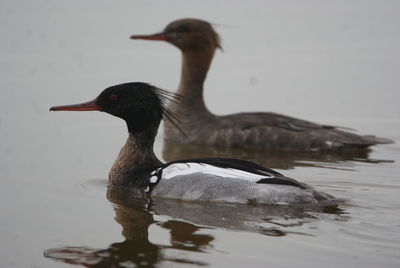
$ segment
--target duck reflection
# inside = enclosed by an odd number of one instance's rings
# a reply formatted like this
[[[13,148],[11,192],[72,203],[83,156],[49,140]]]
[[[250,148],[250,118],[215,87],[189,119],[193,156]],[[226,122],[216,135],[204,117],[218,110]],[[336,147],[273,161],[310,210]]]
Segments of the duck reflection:
[[[163,158],[168,162],[181,159],[186,159],[206,157],[223,157],[236,158],[248,160],[273,169],[291,169],[295,167],[318,167],[339,169],[352,169],[343,165],[336,165],[344,162],[348,163],[352,161],[361,162],[379,163],[388,162],[394,162],[390,160],[369,159],[370,149],[355,149],[351,150],[303,152],[274,152],[268,151],[246,150],[234,148],[223,148],[181,144],[170,143],[164,139]]]
[[[66,247],[49,249],[45,251],[45,257],[71,264],[81,265],[85,267],[124,267],[123,264],[128,263],[135,264],[135,267],[153,267],[162,257],[160,253],[160,247],[151,243],[148,239],[148,227],[155,222],[152,215],[143,209],[132,209],[123,205],[119,205],[114,208],[115,212],[115,219],[123,228],[122,233],[126,241],[114,243],[104,249],[99,249],[84,247]]]
[[[332,217],[336,220],[346,220],[346,213],[337,207],[266,206],[216,203],[207,203],[185,202],[173,200],[157,199],[152,200],[144,198],[139,194],[122,189],[109,187],[107,193],[108,200],[114,205],[115,219],[122,227],[122,234],[126,240],[114,243],[103,249],[72,246],[48,249],[44,252],[45,257],[66,263],[80,265],[87,267],[154,267],[161,262],[168,262],[200,266],[208,265],[206,261],[191,260],[186,253],[185,258],[173,258],[164,253],[169,249],[205,253],[212,248],[212,241],[216,238],[212,234],[216,229],[235,230],[255,232],[270,236],[282,236],[292,233],[312,235],[295,230],[297,226],[319,220],[322,214]],[[170,234],[170,246],[158,245],[149,240],[149,227],[154,224],[168,230]],[[157,215],[172,218],[171,220],[157,221],[153,218]]]

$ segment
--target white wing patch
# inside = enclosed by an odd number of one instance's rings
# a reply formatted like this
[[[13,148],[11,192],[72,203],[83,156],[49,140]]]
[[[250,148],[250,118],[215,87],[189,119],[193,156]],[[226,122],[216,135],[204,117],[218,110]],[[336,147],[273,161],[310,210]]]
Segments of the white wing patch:
[[[266,175],[268,174],[262,175],[256,174],[237,169],[229,168],[225,168],[217,167],[212,165],[201,163],[192,163],[178,163],[172,164],[163,169],[162,174],[162,179],[169,179],[178,176],[185,176],[196,173],[200,173],[213,175],[222,177],[235,178],[245,179],[250,180],[256,182],[263,178],[271,178],[275,176],[271,175]]]
[[[154,176],[150,177],[149,181],[150,179],[150,183],[156,183],[158,180],[157,176],[153,175]]]

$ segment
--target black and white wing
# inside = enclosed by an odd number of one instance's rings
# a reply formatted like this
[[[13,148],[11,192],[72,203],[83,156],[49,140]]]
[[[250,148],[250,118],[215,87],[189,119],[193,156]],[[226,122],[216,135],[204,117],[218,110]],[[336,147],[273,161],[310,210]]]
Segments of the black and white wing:
[[[194,159],[173,161],[165,164],[153,172],[150,181],[150,185],[156,185],[161,180],[168,180],[176,177],[185,176],[192,176],[196,174],[197,177],[202,175],[206,177],[212,176],[230,179],[240,179],[255,183],[266,184],[275,184],[297,186],[295,187],[306,188],[305,185],[290,178],[286,177],[279,173],[273,170],[249,161],[229,158],[201,158],[199,159]]]

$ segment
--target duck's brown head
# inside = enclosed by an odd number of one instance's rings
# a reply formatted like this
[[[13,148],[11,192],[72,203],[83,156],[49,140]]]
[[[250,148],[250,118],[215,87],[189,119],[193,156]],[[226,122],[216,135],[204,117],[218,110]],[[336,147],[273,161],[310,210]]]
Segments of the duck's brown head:
[[[167,25],[163,31],[159,33],[148,35],[132,35],[131,38],[132,39],[157,40],[166,41],[172,44],[177,47],[183,51],[213,49],[221,48],[219,35],[215,31],[210,23],[199,19],[188,18],[174,21]]]

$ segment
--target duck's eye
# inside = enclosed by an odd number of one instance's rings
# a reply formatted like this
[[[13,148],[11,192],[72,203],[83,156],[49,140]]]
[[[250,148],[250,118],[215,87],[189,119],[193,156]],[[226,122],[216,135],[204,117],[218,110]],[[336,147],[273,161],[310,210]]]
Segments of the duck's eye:
[[[110,100],[114,101],[118,99],[118,96],[116,94],[113,94],[109,95],[109,100]]]

